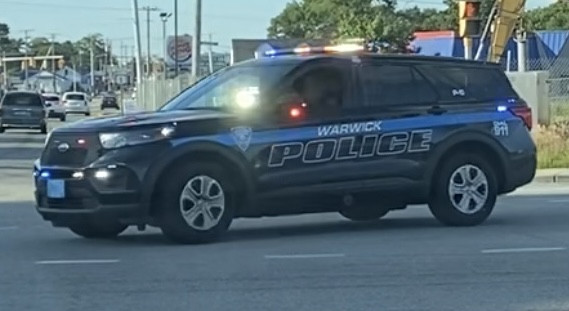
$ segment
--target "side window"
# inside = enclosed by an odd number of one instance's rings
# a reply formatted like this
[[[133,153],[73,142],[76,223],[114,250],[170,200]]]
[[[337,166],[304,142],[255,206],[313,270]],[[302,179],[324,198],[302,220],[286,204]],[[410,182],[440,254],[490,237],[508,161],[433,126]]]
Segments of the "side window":
[[[500,71],[490,68],[479,68],[463,66],[424,66],[423,72],[431,79],[437,90],[440,96],[442,101],[485,101],[514,96],[516,95],[506,77]]]
[[[307,115],[311,119],[327,119],[341,117],[343,109],[351,104],[348,99],[349,97],[348,86],[350,82],[347,68],[340,66],[328,64],[323,64],[311,68],[293,77],[287,87],[279,93],[277,101],[280,105],[301,105]]]
[[[431,86],[413,67],[406,65],[373,65],[361,67],[361,78],[364,96],[368,106],[392,106],[414,104],[426,104],[435,102],[437,98],[436,92]]]

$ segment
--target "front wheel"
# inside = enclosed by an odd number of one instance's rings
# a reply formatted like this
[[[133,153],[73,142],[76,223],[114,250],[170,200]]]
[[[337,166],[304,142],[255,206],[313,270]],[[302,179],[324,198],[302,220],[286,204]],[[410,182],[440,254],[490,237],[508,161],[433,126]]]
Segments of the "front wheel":
[[[117,222],[108,221],[102,222],[97,222],[89,220],[86,220],[68,227],[74,233],[82,237],[90,239],[108,239],[113,238],[125,231],[128,226],[121,224]]]
[[[175,242],[184,244],[203,243],[215,241],[227,231],[232,221],[236,207],[234,187],[225,170],[217,164],[206,162],[191,164],[175,170],[159,191],[162,205],[159,214],[160,227],[165,236]]]
[[[441,223],[451,226],[474,226],[483,223],[490,215],[495,205],[497,198],[497,177],[492,167],[485,158],[477,154],[460,153],[452,156],[441,168],[433,181],[433,189],[429,207],[432,213]]]

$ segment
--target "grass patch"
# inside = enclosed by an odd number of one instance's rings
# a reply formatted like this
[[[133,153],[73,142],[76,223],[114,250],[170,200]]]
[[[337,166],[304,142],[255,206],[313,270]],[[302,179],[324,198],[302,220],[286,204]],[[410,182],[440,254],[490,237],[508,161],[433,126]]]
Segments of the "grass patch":
[[[542,169],[551,168],[569,168],[569,121],[558,121],[549,126],[538,126],[532,131],[532,135],[536,143],[538,152],[538,168]]]

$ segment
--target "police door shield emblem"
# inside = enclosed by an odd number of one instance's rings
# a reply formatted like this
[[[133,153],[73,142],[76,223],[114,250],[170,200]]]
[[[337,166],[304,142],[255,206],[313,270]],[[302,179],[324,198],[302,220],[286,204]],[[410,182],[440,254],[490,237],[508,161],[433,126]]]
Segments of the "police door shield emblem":
[[[252,135],[252,129],[249,127],[236,127],[231,129],[232,134],[233,138],[237,145],[242,151],[246,151],[248,148],[250,144]]]

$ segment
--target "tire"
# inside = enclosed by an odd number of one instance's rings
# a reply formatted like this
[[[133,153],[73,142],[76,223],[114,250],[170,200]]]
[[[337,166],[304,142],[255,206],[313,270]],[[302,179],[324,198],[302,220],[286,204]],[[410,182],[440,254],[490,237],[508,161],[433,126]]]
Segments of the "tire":
[[[61,114],[59,118],[59,119],[61,122],[65,122],[66,120],[66,114]]]
[[[45,123],[40,126],[40,130],[41,134],[47,134],[48,130],[47,129],[47,124]]]
[[[4,133],[5,132],[5,128],[0,124],[0,133]]]
[[[237,205],[236,197],[233,184],[222,167],[211,162],[201,162],[184,166],[174,171],[169,179],[163,183],[159,191],[161,205],[158,214],[159,225],[164,235],[175,243],[185,244],[209,243],[219,239],[228,229],[233,219]],[[203,191],[198,191],[203,182],[210,185],[208,195],[204,196]],[[187,220],[183,215],[182,209],[188,212]],[[193,191],[187,188],[191,184]],[[215,199],[207,199],[211,196],[216,197]]]
[[[87,220],[82,222],[68,227],[75,234],[88,239],[108,239],[117,237],[120,234],[125,231],[128,226],[117,223],[111,222],[98,222],[90,220]]]
[[[489,217],[493,210],[497,199],[497,192],[498,187],[496,174],[492,167],[484,157],[475,153],[458,153],[450,157],[442,166],[432,182],[433,186],[429,207],[432,214],[442,223],[449,226],[475,226],[481,224]],[[451,183],[456,185],[451,190]],[[465,183],[468,188],[463,189]],[[479,203],[474,200],[478,198]]]
[[[350,220],[355,221],[372,221],[380,219],[389,213],[389,210],[385,210],[377,207],[378,206],[369,207],[371,206],[360,206],[362,207],[356,206],[358,207],[352,207],[343,209],[339,213],[344,217]]]
[[[86,115],[84,116],[90,116],[91,115],[90,112],[88,112],[84,114]]]

